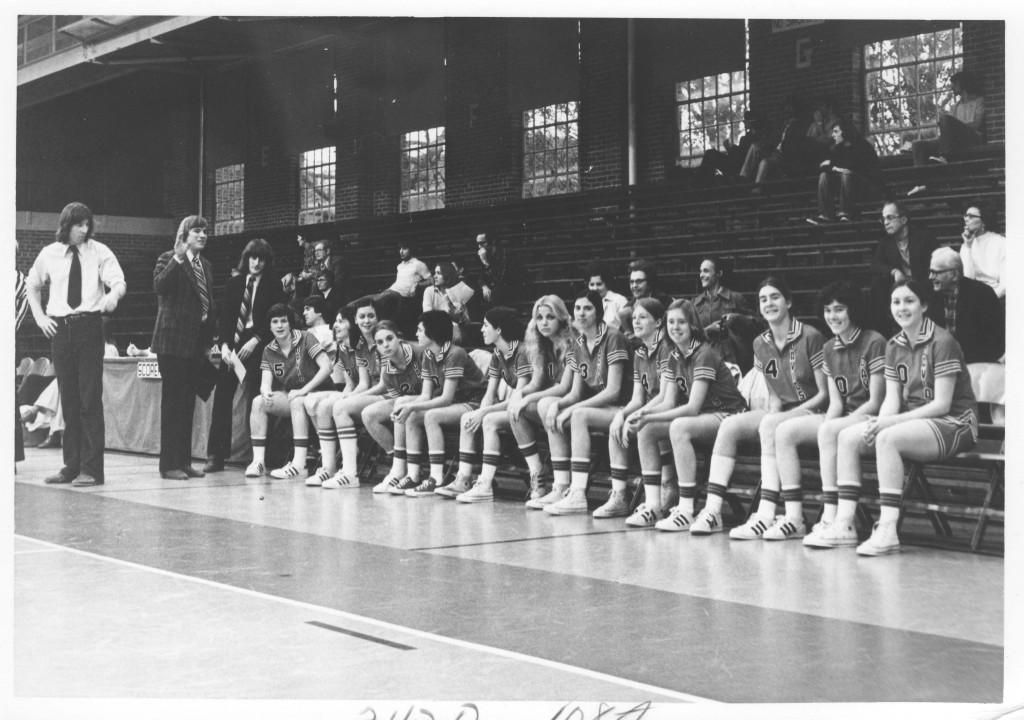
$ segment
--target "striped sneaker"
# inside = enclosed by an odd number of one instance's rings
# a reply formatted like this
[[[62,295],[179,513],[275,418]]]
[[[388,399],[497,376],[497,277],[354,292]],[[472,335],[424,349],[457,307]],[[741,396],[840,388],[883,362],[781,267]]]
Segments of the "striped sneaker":
[[[736,540],[754,540],[762,538],[766,530],[770,527],[767,521],[755,514],[745,523],[732,529],[729,534],[730,538]]]
[[[329,478],[324,481],[322,485],[322,489],[335,489],[358,488],[359,484],[358,478],[347,475],[342,471],[338,471]]]
[[[265,466],[259,462],[253,462],[245,469],[245,477],[255,478],[263,476],[265,472]]]
[[[307,474],[304,467],[302,468],[295,466],[290,460],[285,466],[271,471],[270,474],[273,478],[280,479],[286,479],[305,478]]]
[[[662,531],[671,532],[681,532],[687,530],[691,526],[694,521],[694,516],[676,506],[672,508],[667,517],[655,523],[655,528]]]
[[[530,500],[538,500],[552,491],[552,481],[549,475],[543,469],[536,473],[531,473],[530,478],[531,491]]]
[[[705,508],[698,515],[689,528],[690,533],[694,535],[705,535],[722,532],[723,528],[721,514],[719,513],[710,511]]]
[[[659,511],[644,506],[640,506],[625,520],[625,524],[630,527],[635,527],[642,528],[653,527],[659,519]]]
[[[773,525],[766,530],[762,536],[764,540],[772,541],[803,538],[807,534],[805,524],[802,518],[789,519],[784,516],[777,516]]]
[[[305,486],[316,487],[323,486],[324,482],[328,480],[331,476],[331,471],[322,468],[315,473],[315,474],[308,477],[305,482]]]
[[[385,476],[381,482],[374,486],[372,492],[375,494],[383,494],[388,493],[390,487],[397,485],[401,479],[393,476],[390,473]]]

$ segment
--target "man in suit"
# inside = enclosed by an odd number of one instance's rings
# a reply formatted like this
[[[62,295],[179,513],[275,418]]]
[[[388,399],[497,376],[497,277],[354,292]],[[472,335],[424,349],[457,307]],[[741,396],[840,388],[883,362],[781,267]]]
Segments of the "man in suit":
[[[222,362],[217,381],[207,451],[206,472],[218,472],[224,470],[224,461],[231,453],[233,399],[238,385],[233,363],[240,362],[246,369],[244,384],[247,403],[245,418],[249,416],[249,405],[259,390],[261,373],[259,368],[263,350],[272,337],[267,312],[272,305],[286,301],[282,285],[273,266],[274,255],[270,246],[265,240],[257,238],[250,241],[243,251],[237,274],[228,280],[222,304],[217,342],[221,350]],[[244,436],[248,437],[249,429],[245,428]]]
[[[1005,322],[1002,306],[993,289],[985,283],[963,277],[963,267],[961,258],[958,252],[947,246],[934,251],[931,257],[929,275],[936,294],[933,305],[928,308],[927,314],[934,322],[950,331],[960,345],[967,363],[988,362],[998,362],[1005,354]]]
[[[333,304],[335,308],[341,307],[347,301],[347,269],[343,258],[333,255],[331,245],[327,240],[321,239],[315,243],[314,250],[319,276],[330,275],[330,287],[332,288]],[[314,283],[318,277],[314,276]]]
[[[911,226],[909,214],[901,202],[891,201],[883,204],[881,220],[887,236],[879,240],[870,268],[871,276],[871,315],[873,328],[887,337],[894,335],[897,329],[891,314],[889,298],[893,286],[908,279],[927,280],[930,260],[933,252],[939,247],[936,239],[925,229]]]
[[[213,337],[216,320],[211,291],[213,280],[211,263],[200,255],[207,242],[205,217],[193,215],[185,218],[179,226],[173,250],[163,253],[158,259],[154,273],[154,290],[158,297],[158,309],[151,349],[156,354],[162,379],[160,474],[165,479],[184,480],[205,474],[191,467],[193,420],[198,381],[202,377],[208,349]]]

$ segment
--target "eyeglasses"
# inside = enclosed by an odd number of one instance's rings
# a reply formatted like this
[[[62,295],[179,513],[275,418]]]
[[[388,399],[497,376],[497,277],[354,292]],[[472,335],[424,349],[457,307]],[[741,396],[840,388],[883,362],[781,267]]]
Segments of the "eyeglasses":
[[[935,269],[929,268],[929,277],[942,275],[944,273],[950,272],[954,269],[950,268],[942,269]]]
[[[881,218],[881,222],[883,223],[900,219],[901,216],[897,215],[883,215]]]
[[[976,214],[966,213],[962,216],[965,220],[970,219],[981,219],[982,216]]]

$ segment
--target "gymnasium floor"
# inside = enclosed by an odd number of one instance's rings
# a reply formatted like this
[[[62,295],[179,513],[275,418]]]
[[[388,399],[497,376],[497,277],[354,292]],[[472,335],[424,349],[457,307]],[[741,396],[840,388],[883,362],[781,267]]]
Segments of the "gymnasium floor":
[[[907,701],[999,704],[1003,698],[1003,559],[913,547],[894,557],[863,559],[848,550],[812,551],[797,543],[735,543],[723,535],[704,538],[628,529],[618,520],[550,516],[509,500],[470,506],[443,499],[373,495],[369,489],[329,491],[305,487],[302,482],[244,478],[238,468],[187,482],[160,480],[155,458],[107,453],[107,484],[88,489],[44,485],[42,479],[60,465],[60,450],[29,449],[15,476],[14,601],[14,698],[242,698],[376,700],[424,698],[440,701],[569,701],[778,703]]]

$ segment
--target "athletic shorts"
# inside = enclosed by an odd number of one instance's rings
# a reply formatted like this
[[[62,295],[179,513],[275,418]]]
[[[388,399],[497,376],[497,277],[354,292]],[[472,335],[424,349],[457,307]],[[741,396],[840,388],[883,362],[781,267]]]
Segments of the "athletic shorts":
[[[958,416],[947,415],[942,417],[925,420],[934,434],[939,446],[940,454],[937,459],[941,460],[968,450],[976,444],[978,436],[978,421],[974,412],[969,410]]]

